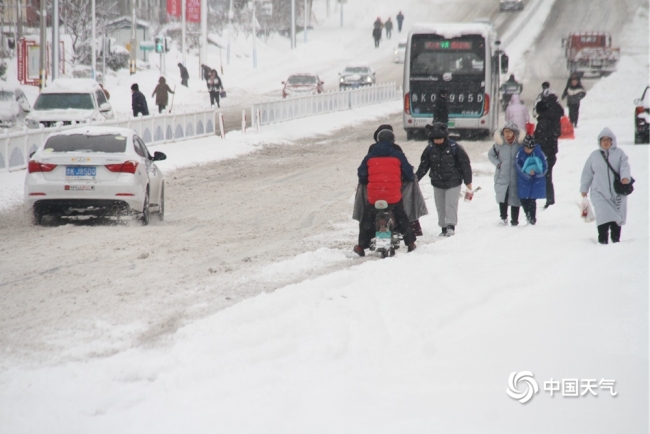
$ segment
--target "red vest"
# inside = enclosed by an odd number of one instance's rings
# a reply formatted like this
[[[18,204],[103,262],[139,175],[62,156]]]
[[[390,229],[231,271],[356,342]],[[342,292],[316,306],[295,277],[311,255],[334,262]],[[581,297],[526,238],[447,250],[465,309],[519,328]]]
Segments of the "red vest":
[[[374,204],[378,200],[385,200],[390,204],[394,204],[400,201],[402,197],[401,192],[401,163],[399,159],[394,157],[374,157],[369,159],[367,163],[369,176],[367,190],[369,204]]]

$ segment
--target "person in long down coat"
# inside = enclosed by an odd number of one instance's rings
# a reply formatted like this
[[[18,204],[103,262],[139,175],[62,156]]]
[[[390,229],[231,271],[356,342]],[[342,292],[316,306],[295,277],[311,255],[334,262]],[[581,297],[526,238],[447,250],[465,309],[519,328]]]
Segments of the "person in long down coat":
[[[617,146],[615,134],[608,128],[604,128],[598,136],[598,149],[592,152],[588,158],[582,171],[580,191],[583,197],[587,197],[590,192],[591,200],[596,216],[596,222],[598,230],[598,243],[607,245],[610,231],[611,229],[611,240],[614,244],[620,241],[621,227],[626,223],[627,209],[627,196],[617,194],[614,189],[614,174],[607,164],[607,161],[619,175],[623,184],[629,184],[632,177],[627,155]]]
[[[177,66],[179,67],[181,76],[181,85],[188,87],[189,74],[187,69],[183,64],[179,62]]]
[[[530,117],[529,112],[527,108],[521,100],[519,94],[511,95],[510,101],[505,113],[506,122],[510,122],[515,123],[519,127],[520,131],[526,131],[526,123],[530,122]]]
[[[159,109],[159,113],[162,113],[165,109],[168,103],[168,98],[169,100],[168,93],[175,93],[171,89],[166,83],[166,79],[163,77],[159,77],[158,84],[152,93],[152,97],[156,96],[155,97],[156,104]]]
[[[563,109],[557,101],[557,96],[554,94],[549,94],[546,99],[537,103],[536,107],[538,115],[538,120],[534,134],[536,142],[541,146],[542,150],[547,157],[548,169],[546,176],[546,189],[547,199],[544,208],[547,208],[555,203],[555,195],[552,175],[554,166],[557,160],[558,146],[558,141],[561,131],[561,125],[560,120],[564,113]]]
[[[495,133],[495,143],[488,153],[488,158],[496,167],[494,178],[494,184],[497,202],[499,205],[501,222],[504,226],[508,224],[508,206],[511,206],[511,226],[518,226],[519,208],[521,204],[518,193],[518,177],[515,165],[517,153],[521,144],[520,130],[516,124],[512,123],[507,123],[503,128]]]
[[[566,86],[562,94],[561,99],[563,100],[567,97],[567,104],[569,111],[569,118],[574,127],[577,127],[581,99],[586,96],[586,92],[580,81],[580,77],[576,74],[572,74],[568,81]]]
[[[546,157],[536,143],[533,136],[527,135],[523,140],[522,147],[519,148],[516,158],[516,166],[518,177],[518,194],[528,222],[531,226],[536,224],[536,199],[544,199],[546,196],[546,187],[545,174],[548,168]]]

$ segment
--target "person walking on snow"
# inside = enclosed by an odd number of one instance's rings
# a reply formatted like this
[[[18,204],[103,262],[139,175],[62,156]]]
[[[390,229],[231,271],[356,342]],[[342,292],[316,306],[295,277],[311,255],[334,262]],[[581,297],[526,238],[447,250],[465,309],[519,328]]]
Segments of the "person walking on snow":
[[[378,48],[381,39],[382,33],[383,25],[380,18],[378,17],[374,23],[373,26],[373,39],[374,37],[375,48]]]
[[[156,106],[157,105],[159,109],[159,113],[162,113],[165,109],[168,103],[168,94],[170,93],[174,94],[170,87],[166,84],[166,80],[164,77],[160,77],[157,85],[152,94],[152,99],[155,95]]]
[[[519,127],[520,131],[526,131],[526,123],[530,122],[530,118],[528,110],[521,100],[520,96],[517,94],[511,96],[510,101],[505,113],[505,118],[507,123],[510,122],[515,123]]]
[[[181,85],[188,87],[189,74],[187,68],[179,62],[178,66],[180,70],[181,78]]]
[[[434,198],[438,215],[438,224],[442,230],[440,236],[454,236],[458,218],[458,208],[461,186],[464,182],[468,190],[472,190],[472,172],[469,158],[464,148],[449,138],[447,124],[439,122],[435,123],[427,127],[429,142],[421,157],[421,162],[416,174],[419,182],[428,172],[430,177],[434,192]]]
[[[622,225],[626,224],[627,208],[627,196],[617,194],[614,188],[614,182],[615,178],[612,169],[618,173],[622,184],[628,184],[632,181],[631,170],[627,156],[622,149],[618,148],[615,135],[609,128],[604,128],[598,136],[598,149],[591,153],[584,166],[581,178],[580,192],[584,198],[590,193],[595,214],[598,231],[598,243],[607,245],[611,229],[611,240],[614,244],[620,241]],[[612,166],[611,170],[607,163]]]
[[[546,176],[546,203],[543,207],[546,209],[555,203],[555,198],[553,180],[553,168],[557,160],[557,154],[559,150],[558,141],[561,131],[561,126],[560,121],[565,112],[557,101],[557,96],[551,92],[549,95],[537,103],[536,109],[538,114],[537,118],[538,120],[535,130],[534,135],[536,143],[540,144],[542,150],[547,157],[548,169]]]
[[[391,17],[389,17],[385,23],[384,26],[386,33],[386,35],[387,39],[391,39],[392,32],[393,26],[393,22],[391,21]]]
[[[568,81],[566,86],[562,94],[561,98],[563,101],[566,97],[569,111],[569,118],[574,127],[577,127],[581,99],[586,96],[586,92],[581,83],[579,76],[576,74],[572,74]]]
[[[403,24],[404,16],[401,11],[400,11],[396,17],[397,21],[398,28],[398,32],[401,33]]]
[[[139,91],[139,87],[137,83],[133,83],[131,87],[132,93],[132,108],[133,116],[137,118],[140,114],[143,116],[148,116],[149,114],[147,102],[145,96]]]
[[[502,130],[495,133],[495,143],[488,153],[488,158],[496,167],[494,178],[494,185],[497,203],[499,204],[500,216],[502,224],[507,226],[508,222],[508,206],[510,206],[511,216],[510,224],[513,226],[518,226],[519,208],[521,205],[518,192],[518,177],[515,165],[517,153],[521,144],[520,131],[517,125],[513,123],[506,123]]]
[[[223,88],[223,86],[220,78],[218,75],[217,71],[213,69],[211,73],[210,79],[208,80],[207,85],[209,91],[211,103],[211,106],[214,107],[215,103],[220,109],[220,92]]]
[[[202,63],[201,68],[203,78],[206,82],[207,83],[211,76],[211,74],[212,68]]]
[[[536,143],[533,136],[527,135],[523,140],[523,145],[520,147],[516,156],[516,166],[518,178],[518,193],[523,210],[530,225],[536,225],[536,199],[542,199],[546,197],[546,187],[545,174],[547,170],[547,166],[546,157]]]

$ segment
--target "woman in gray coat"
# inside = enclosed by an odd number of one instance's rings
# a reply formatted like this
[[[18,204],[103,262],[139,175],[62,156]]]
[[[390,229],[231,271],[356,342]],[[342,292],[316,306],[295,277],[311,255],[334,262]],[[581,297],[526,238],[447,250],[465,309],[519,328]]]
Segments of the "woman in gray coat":
[[[582,173],[580,190],[583,197],[587,197],[588,192],[591,191],[591,202],[594,208],[598,230],[598,243],[607,245],[610,229],[612,243],[620,242],[621,226],[626,223],[627,205],[627,196],[617,194],[614,190],[614,181],[615,177],[608,165],[607,161],[620,176],[622,184],[629,184],[631,177],[631,171],[627,156],[621,149],[617,148],[616,137],[609,128],[604,128],[598,136],[598,143],[599,149],[591,153],[586,162]]]
[[[500,217],[503,225],[508,225],[508,206],[511,206],[511,226],[518,226],[519,208],[521,204],[518,194],[517,183],[516,157],[523,138],[523,132],[520,133],[519,127],[515,123],[509,122],[501,130],[495,133],[495,143],[488,153],[488,158],[496,167],[494,178],[496,198],[500,208]]]

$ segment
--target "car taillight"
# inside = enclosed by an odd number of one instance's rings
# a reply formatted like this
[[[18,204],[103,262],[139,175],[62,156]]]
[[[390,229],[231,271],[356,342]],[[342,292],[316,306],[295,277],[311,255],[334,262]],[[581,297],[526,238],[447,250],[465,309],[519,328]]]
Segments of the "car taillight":
[[[483,115],[487,115],[489,113],[490,105],[490,98],[488,94],[485,94],[484,99],[484,104]]]
[[[54,164],[46,164],[42,163],[32,160],[31,159],[28,163],[28,171],[29,173],[40,172],[50,172],[54,169],[58,166]]]
[[[123,173],[129,173],[134,174],[136,170],[138,163],[134,161],[127,161],[120,164],[116,164],[104,165],[108,170],[112,172]]]
[[[638,115],[644,113],[645,110],[644,107],[640,106],[637,106],[635,109],[635,114]]]
[[[410,114],[410,93],[406,93],[404,97],[404,112],[408,114]]]

